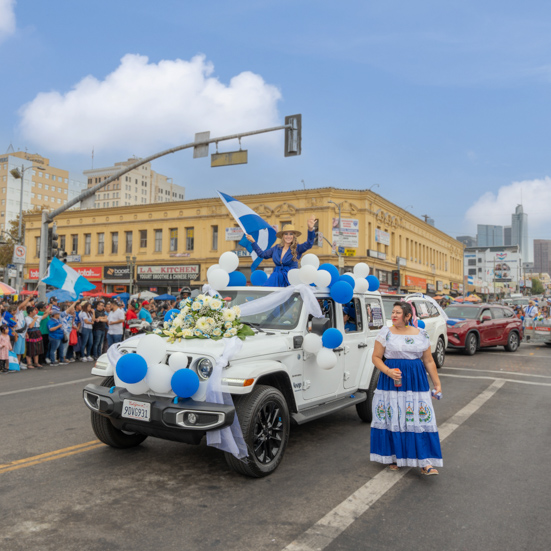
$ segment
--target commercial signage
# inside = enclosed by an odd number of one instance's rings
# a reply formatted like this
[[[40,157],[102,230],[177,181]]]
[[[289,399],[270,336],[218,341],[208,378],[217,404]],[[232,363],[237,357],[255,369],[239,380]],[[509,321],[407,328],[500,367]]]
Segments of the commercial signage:
[[[441,281],[436,281],[436,287],[437,291],[442,291],[443,289],[443,282]]]
[[[226,228],[225,229],[225,240],[228,241],[240,241],[242,238],[244,234],[243,230],[239,227],[228,227]]]
[[[378,258],[382,260],[386,260],[386,253],[380,252],[378,252]]]
[[[403,265],[403,267],[407,266],[407,262],[406,258],[402,257],[396,257],[397,266],[402,267]]]
[[[80,275],[84,277],[89,280],[103,280],[102,267],[92,267],[72,266],[73,269]],[[29,269],[29,279],[39,279],[39,269]]]
[[[345,248],[344,251],[345,256],[356,256],[356,250],[351,248]]]
[[[233,252],[239,257],[250,257],[251,255],[251,253],[249,251],[245,250],[234,250]]]
[[[454,282],[450,283],[452,291],[453,290],[459,291],[460,285],[459,283],[452,283]]]
[[[130,267],[126,265],[121,265],[119,266],[105,266],[103,270],[103,274],[104,279],[115,280],[129,280],[131,276],[130,275]]]
[[[430,292],[435,292],[435,285],[430,283],[427,283],[427,291]]]
[[[340,223],[340,236],[339,233],[339,218],[332,218],[332,242],[334,246],[339,245],[348,248],[357,248],[359,245],[359,221],[356,219],[341,218]]]
[[[408,287],[412,286],[426,288],[427,283],[426,279],[407,275],[405,277],[405,285]]]
[[[389,246],[390,244],[390,235],[389,233],[382,230],[376,229],[375,230],[375,241],[382,244]]]
[[[378,251],[370,249],[368,249],[367,252],[367,254],[369,257],[378,258]]]
[[[167,282],[186,280],[187,281],[192,281],[200,278],[200,265],[194,264],[192,265],[153,266],[137,266],[137,281],[142,282],[157,283],[161,284]]]

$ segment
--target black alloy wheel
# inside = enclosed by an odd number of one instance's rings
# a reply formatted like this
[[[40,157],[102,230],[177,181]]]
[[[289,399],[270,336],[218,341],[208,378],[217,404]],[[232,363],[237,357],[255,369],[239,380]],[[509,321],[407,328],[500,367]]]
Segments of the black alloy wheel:
[[[473,355],[476,353],[477,349],[477,338],[475,334],[471,333],[467,335],[465,343],[465,354],[469,355]]]

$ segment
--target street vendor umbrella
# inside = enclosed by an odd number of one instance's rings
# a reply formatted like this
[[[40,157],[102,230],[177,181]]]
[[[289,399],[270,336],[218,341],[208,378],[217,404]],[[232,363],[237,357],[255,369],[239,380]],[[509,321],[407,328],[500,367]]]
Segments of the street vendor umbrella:
[[[12,287],[5,283],[1,282],[0,283],[0,295],[8,295],[17,294],[17,291]]]
[[[34,296],[38,296],[38,291],[32,290],[22,290],[19,294],[28,296],[29,295]]]
[[[433,297],[436,300],[440,300],[446,297],[443,295],[437,295]]]
[[[457,297],[453,297],[452,300],[456,302],[464,302],[464,300],[465,300],[463,296],[459,296]]]
[[[176,296],[169,294],[161,294],[163,295],[159,295],[154,298],[155,301],[174,300],[178,299],[177,298]]]
[[[158,296],[158,294],[150,291],[143,291],[143,292],[136,294],[135,294],[130,297],[132,300],[137,299],[144,299],[149,300],[154,298]]]
[[[465,300],[469,302],[479,302],[482,300],[476,295],[469,295]]]

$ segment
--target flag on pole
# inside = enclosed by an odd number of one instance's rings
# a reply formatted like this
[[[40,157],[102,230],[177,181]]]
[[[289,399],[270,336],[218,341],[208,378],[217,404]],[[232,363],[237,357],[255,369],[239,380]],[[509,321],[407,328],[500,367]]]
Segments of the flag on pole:
[[[83,276],[70,267],[54,257],[51,262],[46,274],[42,281],[48,285],[68,291],[74,300],[83,292],[95,289],[95,285],[91,283]]]
[[[276,240],[276,232],[273,227],[263,220],[264,219],[247,206],[228,195],[218,191],[219,195],[221,199],[245,234],[251,235],[262,250],[270,249]],[[262,260],[254,251],[250,242],[244,236],[238,243],[250,252],[253,260],[251,267],[252,272],[256,269]]]

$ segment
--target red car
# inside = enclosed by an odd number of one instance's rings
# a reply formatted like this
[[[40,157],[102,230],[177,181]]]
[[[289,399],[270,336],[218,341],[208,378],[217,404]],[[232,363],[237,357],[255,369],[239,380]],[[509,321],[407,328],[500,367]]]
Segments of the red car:
[[[452,348],[463,349],[466,354],[473,355],[480,348],[495,346],[504,346],[507,351],[515,352],[518,348],[523,337],[523,330],[522,321],[516,317],[512,309],[501,305],[481,304],[452,304],[444,310],[448,316],[447,324],[448,346]]]

